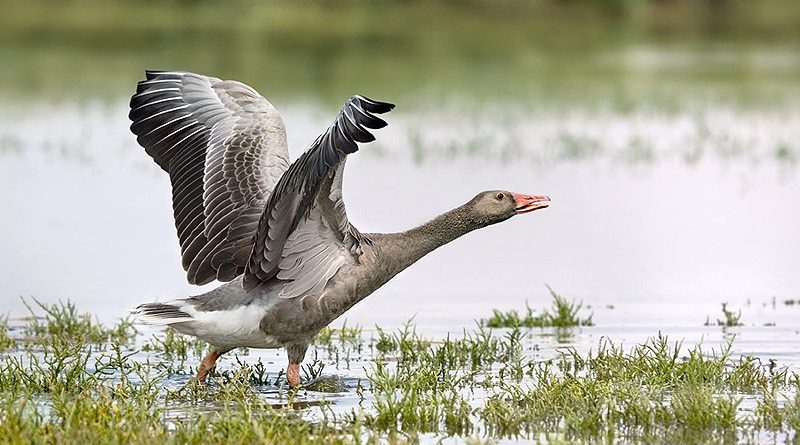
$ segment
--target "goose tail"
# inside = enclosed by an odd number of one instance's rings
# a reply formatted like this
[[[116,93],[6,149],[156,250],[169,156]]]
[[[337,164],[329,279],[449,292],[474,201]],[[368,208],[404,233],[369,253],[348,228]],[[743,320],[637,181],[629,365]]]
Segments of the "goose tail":
[[[174,302],[154,303],[146,303],[138,306],[130,311],[137,321],[145,324],[158,325],[168,325],[193,321],[194,317],[185,311],[186,302],[182,301],[172,301]]]

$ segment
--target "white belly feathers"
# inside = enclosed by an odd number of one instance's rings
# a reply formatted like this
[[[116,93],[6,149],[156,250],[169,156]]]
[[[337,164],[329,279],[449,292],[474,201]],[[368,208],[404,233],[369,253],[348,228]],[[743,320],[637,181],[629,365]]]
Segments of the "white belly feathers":
[[[259,327],[260,321],[266,313],[266,308],[256,303],[230,310],[200,311],[188,304],[180,309],[192,315],[193,320],[179,323],[171,325],[180,332],[195,336],[217,347],[233,349],[239,347],[266,348],[274,348],[282,346],[272,337],[265,334]]]

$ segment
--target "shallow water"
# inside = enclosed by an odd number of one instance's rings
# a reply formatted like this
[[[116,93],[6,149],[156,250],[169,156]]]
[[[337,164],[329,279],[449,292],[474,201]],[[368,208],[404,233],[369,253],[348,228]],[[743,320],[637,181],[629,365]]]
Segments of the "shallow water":
[[[414,315],[423,329],[457,329],[495,309],[520,308],[527,299],[535,306],[549,302],[544,282],[566,295],[597,306],[615,305],[628,326],[693,326],[725,301],[737,308],[751,302],[796,298],[800,288],[799,213],[800,179],[796,165],[800,107],[759,113],[715,105],[688,115],[654,111],[635,113],[578,110],[552,111],[519,107],[510,118],[490,112],[464,117],[463,109],[455,104],[442,110],[424,108],[390,114],[390,127],[348,161],[345,192],[350,220],[363,231],[398,231],[418,224],[486,189],[498,188],[552,196],[552,207],[470,234],[432,253],[345,315],[353,324],[395,326]],[[128,131],[124,102],[79,104],[67,102],[52,104],[8,104],[2,105],[0,181],[12,211],[0,223],[0,250],[4,251],[0,292],[12,316],[25,312],[19,296],[34,296],[45,301],[68,298],[110,322],[138,302],[187,296],[199,291],[185,283],[172,221],[168,178],[144,154]],[[294,157],[325,125],[334,109],[303,103],[282,107]]]
[[[328,345],[317,345],[310,348],[306,361],[322,368],[322,377],[315,379],[335,382],[340,387],[332,392],[304,389],[291,397],[285,388],[282,373],[286,363],[282,351],[268,350],[237,350],[223,357],[217,370],[223,373],[237,372],[242,363],[263,366],[267,383],[253,383],[253,387],[260,397],[276,408],[291,406],[302,411],[303,418],[314,421],[346,418],[354,413],[375,414],[375,398],[367,374],[374,376],[376,363],[382,362],[391,367],[398,358],[392,354],[382,355],[373,349],[377,331],[367,328],[361,332],[361,347],[335,339]],[[701,327],[668,327],[668,342],[681,344],[680,360],[687,360],[688,351],[695,345],[702,345],[705,356],[721,354],[729,344],[734,362],[741,355],[756,357],[765,370],[776,364],[778,371],[785,366],[792,370],[800,369],[797,328],[790,328],[753,326],[728,328],[705,326]],[[573,351],[583,357],[610,341],[627,351],[654,338],[653,327],[627,327],[623,323],[612,322],[608,325],[563,330],[547,329],[523,330],[522,349],[524,360],[542,361],[555,360]],[[796,434],[790,431],[772,432],[756,428],[736,432],[740,443],[791,443]],[[180,419],[188,413],[221,410],[220,406],[177,401],[168,406],[165,421]],[[182,364],[184,371],[166,378],[163,390],[178,391],[190,383],[192,370],[199,362],[199,356],[191,356]],[[736,417],[752,416],[764,394],[736,393],[739,400]],[[492,389],[479,385],[461,390],[469,396],[470,405],[475,409],[480,408],[492,394]],[[449,437],[441,430],[436,433],[421,434],[418,438],[421,443],[439,443],[444,440],[463,444],[464,437]],[[139,353],[132,359],[175,366],[175,359],[156,353]],[[763,320],[775,320],[775,313],[782,311],[780,306],[762,305]],[[162,336],[158,330],[145,327],[140,331],[139,344],[149,336]],[[606,322],[615,318],[608,315],[617,309],[596,307],[595,315],[603,315]],[[478,422],[472,435],[479,438],[487,433]],[[534,382],[525,378],[512,384],[524,388]],[[497,376],[499,363],[482,376]],[[498,337],[508,335],[508,330],[498,329],[492,334]],[[791,398],[792,393],[779,394],[780,403]],[[218,390],[219,380],[209,386],[211,391]],[[449,338],[460,338],[460,333],[453,333]],[[304,371],[306,384],[312,382]]]
[[[471,234],[437,251],[407,270],[334,323],[363,326],[365,339],[375,334],[374,326],[392,330],[412,319],[420,333],[435,338],[458,335],[495,310],[549,307],[546,282],[565,296],[583,301],[595,324],[561,336],[557,331],[533,329],[525,343],[526,355],[540,361],[554,358],[570,347],[584,355],[607,339],[629,348],[661,333],[689,348],[700,343],[706,351],[722,348],[734,337],[733,352],[800,371],[800,305],[786,305],[800,290],[799,210],[800,183],[790,142],[800,127],[800,114],[794,109],[757,113],[710,105],[700,118],[667,112],[564,111],[530,110],[511,121],[492,113],[462,119],[457,105],[446,110],[398,111],[389,116],[391,126],[349,160],[344,188],[350,219],[364,231],[395,231],[417,224],[489,187],[551,195],[553,206]],[[127,131],[124,102],[21,106],[0,108],[4,146],[0,168],[1,185],[11,198],[15,216],[0,221],[2,251],[16,253],[3,257],[0,293],[12,318],[28,312],[19,296],[33,296],[44,301],[69,299],[107,323],[125,315],[127,309],[140,302],[186,296],[199,291],[185,283],[171,217],[168,179],[141,151]],[[320,358],[325,376],[341,379],[346,391],[333,394],[308,391],[298,398],[308,419],[324,416],[317,403],[330,400],[332,413],[344,415],[357,408],[370,409],[371,392],[358,390],[373,362],[371,352],[310,350],[307,363]],[[303,102],[283,107],[294,156],[335,111]],[[260,363],[273,381],[286,366],[282,350],[238,351],[221,359],[220,371],[238,369],[238,362]],[[741,314],[742,327],[718,328],[722,301]],[[286,391],[270,384],[257,389],[275,407],[286,403]],[[190,379],[188,373],[169,376],[168,387],[177,391]],[[739,414],[746,415],[756,397],[745,394]],[[141,341],[160,333],[158,328],[142,327]],[[180,418],[189,407],[177,403],[169,412]],[[171,362],[155,354],[139,353],[138,359]],[[786,145],[790,155],[775,156]],[[185,364],[197,366],[197,356]]]

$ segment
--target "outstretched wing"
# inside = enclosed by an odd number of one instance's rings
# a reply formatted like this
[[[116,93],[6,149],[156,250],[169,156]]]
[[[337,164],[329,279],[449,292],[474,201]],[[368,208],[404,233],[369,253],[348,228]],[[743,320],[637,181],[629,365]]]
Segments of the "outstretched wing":
[[[174,217],[182,252],[182,263],[191,284],[206,284],[214,279],[229,281],[244,272],[252,246],[252,241],[263,207],[279,178],[288,167],[289,161],[285,130],[281,116],[267,100],[247,85],[186,72],[163,72],[147,71],[145,80],[138,83],[137,91],[130,101],[131,130],[139,143],[161,168],[169,173],[172,185]]]
[[[392,104],[374,101],[361,96],[354,96],[347,101],[332,124],[301,157],[295,161],[281,178],[269,199],[260,220],[252,252],[244,278],[244,287],[249,290],[264,282],[274,279],[288,281],[279,296],[289,298],[320,291],[340,267],[360,255],[362,238],[359,232],[348,222],[341,191],[345,156],[358,150],[357,142],[372,142],[375,138],[367,129],[380,129],[388,124],[373,114],[385,113],[394,108]]]

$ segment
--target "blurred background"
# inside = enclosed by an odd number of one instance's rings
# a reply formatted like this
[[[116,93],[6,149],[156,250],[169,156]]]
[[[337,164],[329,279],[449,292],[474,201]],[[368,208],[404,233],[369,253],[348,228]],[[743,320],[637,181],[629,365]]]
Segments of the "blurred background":
[[[498,188],[553,197],[552,207],[475,233],[442,248],[396,278],[347,315],[352,323],[397,325],[415,314],[422,327],[458,328],[492,311],[548,303],[545,281],[565,295],[597,307],[596,323],[698,325],[725,300],[739,306],[800,297],[800,2],[793,0],[526,0],[423,1],[361,0],[323,1],[0,1],[0,186],[4,203],[0,227],[0,313],[25,314],[20,295],[47,301],[69,299],[109,320],[138,303],[200,293],[185,282],[172,218],[168,177],[147,157],[128,130],[127,102],[145,69],[186,70],[244,82],[256,88],[284,114],[293,158],[324,130],[346,97],[358,93],[398,104],[375,141],[349,160],[344,190],[351,221],[363,231],[395,231],[411,227],[465,201],[481,190]]]

